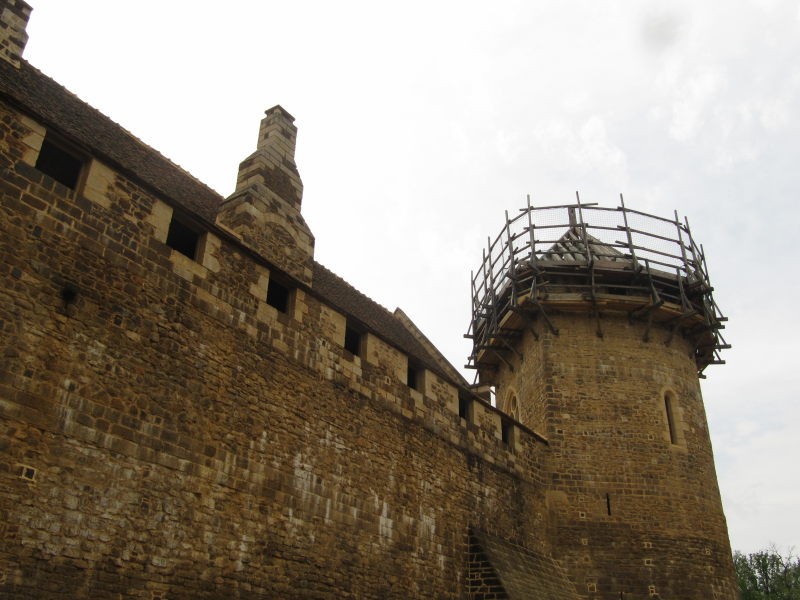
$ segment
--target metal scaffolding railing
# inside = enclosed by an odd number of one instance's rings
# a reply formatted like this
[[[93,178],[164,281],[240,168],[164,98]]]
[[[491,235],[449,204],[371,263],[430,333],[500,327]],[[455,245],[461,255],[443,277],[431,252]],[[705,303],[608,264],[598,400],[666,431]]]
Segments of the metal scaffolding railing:
[[[529,203],[511,218],[506,211],[506,224],[495,239],[488,238],[479,268],[471,274],[472,318],[467,336],[473,340],[473,350],[466,367],[480,369],[488,363],[485,357],[493,356],[505,362],[504,351],[515,352],[509,340],[516,332],[504,330],[503,321],[509,311],[541,315],[550,328],[556,333],[547,316],[545,305],[549,295],[560,292],[578,293],[596,308],[599,294],[630,298],[633,304],[629,311],[630,318],[648,319],[648,336],[653,311],[665,305],[679,308],[679,314],[668,323],[671,328],[667,344],[678,331],[695,339],[697,369],[701,373],[708,364],[721,364],[719,351],[728,347],[720,333],[725,320],[713,298],[703,247],[694,242],[687,219],[680,220],[676,211],[672,220],[628,208],[620,195],[620,205],[612,208],[580,203],[536,208]],[[602,335],[598,308],[598,335]],[[634,305],[637,298],[644,299],[639,306]]]

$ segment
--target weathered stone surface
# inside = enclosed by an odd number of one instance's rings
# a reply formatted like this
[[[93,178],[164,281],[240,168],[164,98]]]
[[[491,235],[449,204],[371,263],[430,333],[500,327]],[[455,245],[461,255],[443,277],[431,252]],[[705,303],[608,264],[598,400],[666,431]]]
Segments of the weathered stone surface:
[[[488,386],[478,395],[402,312],[390,313],[313,261],[313,238],[300,213],[302,186],[294,160],[296,133],[291,115],[276,106],[262,123],[256,152],[241,164],[235,194],[224,200],[21,60],[28,6],[18,0],[0,0],[4,25],[0,85],[0,591],[0,597],[27,599],[417,598],[669,598],[736,598],[729,548],[697,377],[688,342],[678,336],[666,345],[657,326],[648,337],[623,314],[604,313],[601,340],[587,311],[551,311],[559,335],[544,330],[516,341],[516,357],[491,375],[503,413],[488,402]],[[83,166],[75,185],[56,182],[37,161],[49,137],[81,147]],[[344,349],[348,325],[362,335],[358,353]],[[270,281],[284,287],[285,303],[267,299]]]
[[[578,597],[577,594],[569,583],[564,572],[551,557],[516,546],[494,536],[475,531],[473,534],[475,541],[484,552],[499,580],[508,598],[521,599],[547,598],[553,600],[573,600]]]
[[[645,597],[651,585],[662,598],[736,598],[730,548],[716,479],[708,430],[691,344],[678,336],[665,345],[669,332],[656,328],[644,342],[646,323],[631,322],[626,314],[603,313],[603,338],[596,336],[596,322],[589,313],[549,312],[558,335],[543,327],[538,340],[527,332],[517,346],[525,360],[512,362],[513,372],[504,365],[497,374],[498,394],[507,403],[512,396],[518,399],[522,422],[546,436],[549,441],[547,484],[548,519],[554,528],[554,552],[580,591],[594,598]],[[675,441],[671,440],[665,406],[665,393],[674,394]]]
[[[223,202],[217,217],[217,222],[231,231],[247,245],[284,271],[305,284],[311,284],[313,273],[313,261],[314,238],[300,212],[303,188],[294,158],[297,131],[294,125],[294,118],[279,105],[268,110],[261,123],[256,151],[241,163],[235,192]]]
[[[406,387],[406,355],[370,332],[364,360],[343,350],[345,317],[309,291],[294,289],[291,313],[283,314],[264,302],[270,271],[234,243],[211,233],[196,262],[165,245],[165,229],[172,211],[133,181],[106,169],[102,170],[107,202],[87,201],[82,190],[72,191],[36,171],[20,169],[27,129],[16,113],[5,106],[2,115],[4,186],[0,223],[0,328],[0,419],[3,435],[0,505],[7,533],[0,554],[3,593],[19,598],[104,597],[224,598],[237,594],[252,597],[462,598],[467,528],[472,524],[532,547],[548,547],[541,521],[544,499],[539,470],[547,446],[523,430],[514,453],[480,423],[464,426],[457,413],[458,384],[424,369],[422,391]],[[25,466],[36,471],[32,480],[23,477]],[[76,290],[66,303],[65,288]]]
[[[0,20],[0,59],[4,60],[17,67],[19,66],[20,58],[28,39],[26,28],[27,22],[30,16],[31,8],[27,3],[21,0],[4,0],[0,7],[2,14]]]

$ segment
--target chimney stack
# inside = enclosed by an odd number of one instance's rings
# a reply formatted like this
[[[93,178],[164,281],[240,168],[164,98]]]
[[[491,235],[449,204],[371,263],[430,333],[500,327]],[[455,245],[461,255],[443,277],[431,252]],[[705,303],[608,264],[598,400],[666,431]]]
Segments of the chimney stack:
[[[22,0],[0,0],[0,58],[19,68],[22,54],[28,39],[26,29],[32,7]]]
[[[310,286],[313,268],[314,239],[300,212],[303,188],[294,157],[297,132],[293,117],[279,105],[268,109],[260,126],[256,151],[240,164],[235,192],[223,202],[216,221],[237,235],[241,240],[282,270]]]
[[[299,211],[302,198],[302,185],[294,157],[297,133],[293,118],[282,106],[277,105],[266,111],[266,117],[261,121],[256,152],[241,163],[237,180],[236,193],[255,183],[263,184]]]

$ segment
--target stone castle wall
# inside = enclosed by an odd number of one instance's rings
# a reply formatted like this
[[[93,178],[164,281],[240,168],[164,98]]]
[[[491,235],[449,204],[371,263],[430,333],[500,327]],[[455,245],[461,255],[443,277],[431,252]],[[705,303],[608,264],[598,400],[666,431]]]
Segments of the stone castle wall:
[[[472,423],[458,417],[459,387],[432,370],[423,371],[419,391],[405,385],[408,356],[371,331],[364,332],[362,357],[343,349],[346,315],[317,297],[312,286],[297,284],[285,314],[264,302],[271,266],[220,228],[204,232],[195,261],[164,244],[175,205],[99,160],[88,155],[77,192],[57,183],[33,167],[47,129],[5,104],[0,113],[0,167],[3,171],[0,235],[0,595],[17,598],[221,598],[244,597],[318,598],[463,597],[469,527],[474,527],[534,550],[548,551],[543,482],[546,443],[520,426],[505,444],[497,411],[473,399]]]
[[[555,288],[502,314],[498,341],[476,342],[481,386],[472,388],[400,309],[391,314],[314,261],[314,238],[301,213],[303,185],[294,158],[297,131],[292,116],[278,105],[265,112],[255,151],[240,164],[235,193],[225,200],[22,60],[30,7],[22,0],[0,0],[0,531],[0,597],[28,599],[325,598],[546,598],[553,600],[627,600],[657,598],[733,600],[738,596],[693,354],[707,342],[631,320],[622,310],[648,302],[612,287],[601,301]],[[651,305],[665,320],[684,316],[680,306]],[[493,384],[502,413],[488,402]],[[589,274],[584,265],[575,263],[571,275]]]

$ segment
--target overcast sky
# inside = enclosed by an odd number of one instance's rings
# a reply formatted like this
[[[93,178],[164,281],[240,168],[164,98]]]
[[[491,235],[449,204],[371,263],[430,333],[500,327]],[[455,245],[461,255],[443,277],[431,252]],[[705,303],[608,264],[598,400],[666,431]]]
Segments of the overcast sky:
[[[798,257],[796,231],[800,217],[800,3],[779,1],[673,2],[630,1],[364,2],[209,2],[27,0],[33,4],[26,59],[225,196],[233,191],[239,162],[254,150],[262,111],[278,103],[294,115],[299,129],[297,160],[305,186],[303,212],[316,238],[316,258],[388,309],[400,306],[459,368],[471,350],[463,337],[469,322],[469,272],[478,266],[482,246],[502,228],[504,210],[516,211],[530,192],[535,205],[570,203],[579,189],[583,201],[615,206],[622,191],[628,206],[670,217],[674,209],[689,218],[695,238],[705,245],[716,300],[729,321],[725,335],[734,347],[723,354],[729,364],[708,368],[703,387],[732,547],[749,552],[773,542],[783,549],[800,545],[800,434],[798,335]]]

